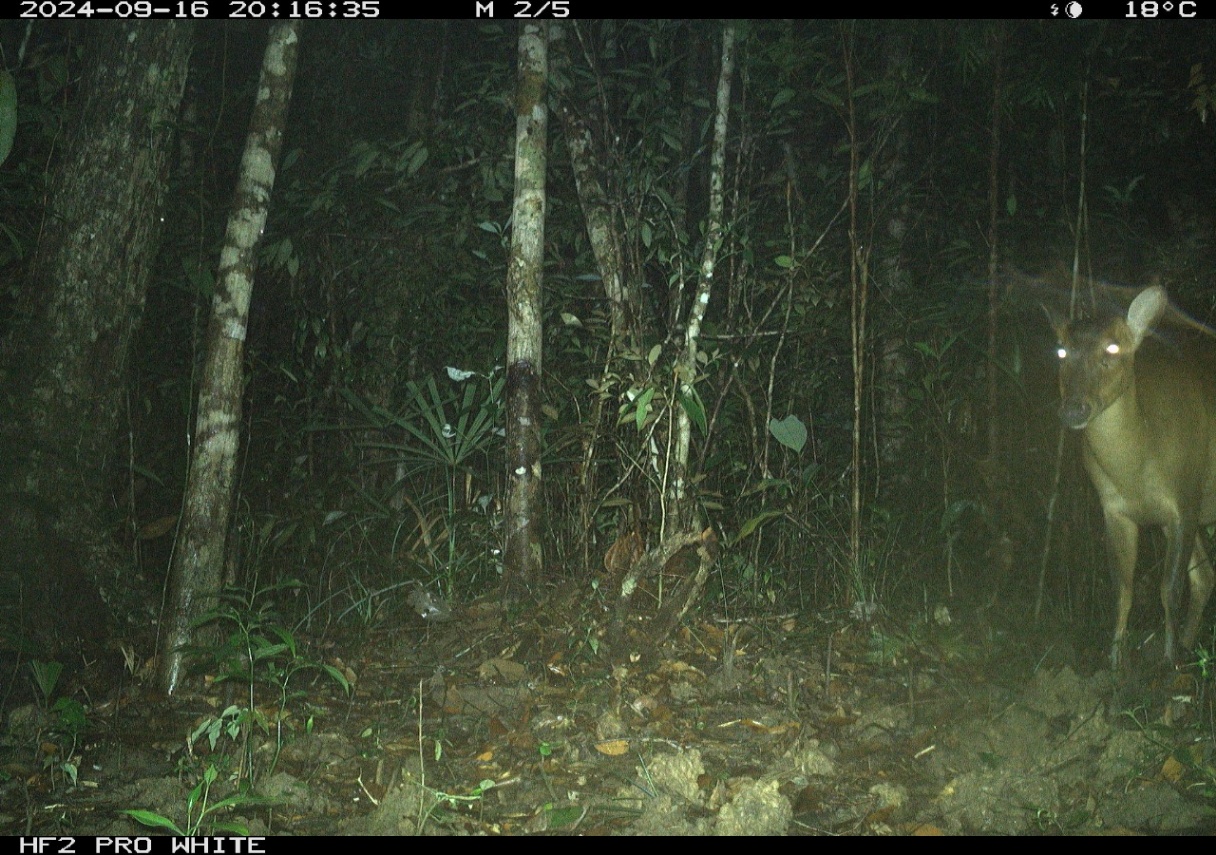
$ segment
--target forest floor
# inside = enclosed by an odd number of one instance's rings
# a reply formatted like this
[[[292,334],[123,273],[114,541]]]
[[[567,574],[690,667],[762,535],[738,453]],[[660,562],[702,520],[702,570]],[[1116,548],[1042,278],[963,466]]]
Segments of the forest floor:
[[[1216,763],[1210,677],[1194,669],[1153,673],[1116,687],[1108,670],[1080,667],[1063,630],[1035,629],[1023,615],[1001,631],[979,609],[956,615],[943,607],[902,626],[889,616],[865,623],[846,615],[722,616],[705,607],[661,646],[646,641],[641,622],[626,631],[634,650],[607,651],[599,640],[605,615],[592,598],[575,593],[511,616],[491,600],[454,608],[448,620],[425,621],[401,604],[359,631],[277,633],[245,624],[254,666],[243,663],[248,680],[209,681],[210,690],[191,699],[159,700],[130,656],[127,670],[87,668],[41,692],[41,703],[8,703],[0,744],[0,834],[51,836],[167,833],[136,822],[125,810],[183,832],[313,835],[695,835],[1183,834],[1216,832]]]

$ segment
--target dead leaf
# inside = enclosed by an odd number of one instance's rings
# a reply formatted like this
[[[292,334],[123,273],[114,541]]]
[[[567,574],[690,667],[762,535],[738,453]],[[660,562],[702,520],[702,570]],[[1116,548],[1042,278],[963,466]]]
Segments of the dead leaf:
[[[700,676],[702,672],[695,666],[680,660],[663,661],[657,670],[658,675],[680,675],[691,672]]]
[[[606,570],[611,577],[623,576],[630,571],[641,557],[644,550],[640,535],[636,532],[630,532],[617,539],[607,551],[602,562]]]
[[[546,664],[547,669],[551,674],[565,678],[570,678],[570,673],[569,666],[563,662],[561,654],[555,654]]]
[[[616,739],[599,742],[595,746],[596,750],[607,756],[614,757],[624,755],[629,749],[629,744],[627,740],[623,739]]]
[[[525,681],[527,677],[527,672],[525,667],[519,663],[503,658],[494,658],[481,663],[478,667],[479,678],[483,680],[495,680],[508,683],[519,683]]]
[[[893,806],[887,806],[874,810],[865,817],[864,822],[868,825],[875,825],[887,822],[896,808]]]
[[[1166,758],[1161,770],[1161,776],[1166,780],[1172,783],[1178,783],[1183,777],[1185,770],[1183,766],[1175,757],[1171,755]]]

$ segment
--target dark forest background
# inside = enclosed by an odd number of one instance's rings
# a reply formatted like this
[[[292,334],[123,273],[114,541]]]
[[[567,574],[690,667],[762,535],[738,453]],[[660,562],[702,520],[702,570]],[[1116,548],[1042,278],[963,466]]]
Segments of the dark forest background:
[[[1199,321],[1215,315],[1216,123],[1212,82],[1216,29],[1206,22],[740,22],[727,154],[725,231],[699,356],[698,402],[676,400],[670,362],[701,258],[721,25],[713,22],[607,21],[570,24],[568,63],[552,102],[586,122],[629,285],[640,294],[637,342],[616,341],[560,123],[550,122],[545,274],[544,473],[545,584],[594,586],[610,546],[634,535],[647,548],[658,542],[663,511],[653,427],[677,406],[695,407],[691,473],[703,524],[713,527],[723,548],[706,594],[716,609],[806,611],[870,604],[909,616],[940,600],[1003,606],[1027,622],[1043,584],[1048,611],[1095,624],[1094,654],[1105,653],[1110,603],[1094,503],[1070,438],[1058,460],[1053,338],[1039,305],[1066,301],[1072,273],[1132,287],[1158,281]],[[308,23],[251,306],[241,452],[226,581],[250,590],[298,580],[299,610],[332,622],[374,622],[408,606],[413,581],[457,604],[497,590],[500,578],[505,281],[513,179],[516,30],[506,23],[390,21]],[[96,532],[67,532],[62,518],[48,525],[35,567],[13,548],[0,570],[5,602],[0,647],[45,656],[92,636],[154,632],[185,482],[205,321],[268,28],[253,21],[197,24],[168,173],[166,213],[139,322],[123,364],[119,436],[107,453],[72,462],[99,483]],[[90,43],[108,23],[0,22],[0,59],[13,74],[19,119],[13,149],[0,169],[0,337],[11,337],[31,305],[30,263],[48,220],[48,189],[64,169],[63,140],[80,108],[77,91]],[[31,575],[102,591],[81,621],[44,626],[22,613]],[[854,367],[851,317],[859,285],[851,270],[860,247],[866,267],[860,510],[851,506]],[[116,557],[109,579],[73,575],[74,550],[103,537]],[[27,450],[9,436],[0,452],[9,506],[13,506]],[[1045,523],[1058,468],[1060,489],[1050,543]],[[859,201],[853,234],[846,204],[851,180]],[[9,389],[22,384],[10,350]],[[36,515],[57,520],[54,500]]]

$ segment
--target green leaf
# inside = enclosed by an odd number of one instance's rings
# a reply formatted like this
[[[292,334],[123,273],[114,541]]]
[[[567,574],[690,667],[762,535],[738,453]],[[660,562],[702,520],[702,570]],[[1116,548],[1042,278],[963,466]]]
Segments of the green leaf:
[[[785,511],[779,510],[769,510],[761,513],[747,520],[741,527],[734,540],[735,544],[741,541],[753,533],[766,522],[772,519],[784,516]]]
[[[774,110],[780,107],[794,98],[796,93],[794,89],[786,87],[777,92],[770,103],[770,110]]]
[[[780,420],[771,419],[769,425],[769,433],[781,444],[797,453],[801,451],[806,443],[808,435],[806,425],[796,416],[791,414]]]
[[[322,662],[321,667],[333,680],[339,684],[348,696],[351,692],[351,686],[345,675],[334,666]]]
[[[681,405],[691,420],[697,427],[703,436],[707,434],[707,420],[704,406],[695,388],[687,387],[688,391],[681,394],[680,399]]]
[[[744,489],[741,495],[748,496],[772,490],[788,490],[790,487],[790,483],[787,479],[781,478],[767,478],[759,480],[756,484]]]
[[[408,174],[412,175],[418,171],[425,163],[429,157],[429,150],[424,146],[420,146],[413,153],[409,161],[407,170]]]
[[[379,151],[364,142],[356,146],[357,151],[353,152],[357,159],[353,169],[355,177],[359,178],[363,177],[366,173],[376,162],[379,156]]]
[[[238,822],[219,821],[212,824],[210,828],[212,833],[224,832],[231,835],[246,837],[252,835],[249,827]]]
[[[78,732],[84,729],[87,723],[87,718],[84,706],[78,701],[72,698],[62,697],[57,700],[52,709],[58,714],[62,725],[73,732]]]
[[[869,187],[873,176],[872,169],[872,162],[868,159],[863,161],[858,170],[857,184],[859,189],[865,189]]]
[[[178,836],[185,836],[185,832],[176,825],[172,820],[151,811],[143,810],[125,810],[120,811],[144,825],[156,828],[163,828],[171,831]]]
[[[272,660],[289,649],[288,644],[268,644],[264,645],[259,645],[258,649],[253,651],[253,661],[258,662],[268,660]]]
[[[45,700],[49,700],[54,691],[63,668],[63,664],[56,661],[44,662],[35,659],[30,662],[30,667],[34,680]]]
[[[826,88],[821,88],[813,91],[813,97],[830,107],[835,108],[839,108],[843,107],[843,101],[836,93]]]
[[[649,387],[638,398],[635,416],[638,431],[643,429],[647,417],[650,411],[650,405],[655,393],[654,387]]]
[[[571,825],[579,821],[583,816],[585,812],[585,808],[581,806],[574,805],[555,809],[549,811],[549,828],[554,829],[560,828]]]

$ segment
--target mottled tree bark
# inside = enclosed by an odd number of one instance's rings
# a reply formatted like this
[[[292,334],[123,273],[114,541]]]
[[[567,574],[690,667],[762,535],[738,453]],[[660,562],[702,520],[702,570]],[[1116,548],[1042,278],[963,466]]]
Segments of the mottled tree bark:
[[[22,635],[48,648],[39,655],[54,656],[55,648],[78,637],[98,643],[114,615],[102,607],[99,592],[121,593],[123,558],[111,538],[106,519],[108,477],[113,471],[123,415],[129,347],[142,318],[146,292],[162,229],[169,162],[193,36],[190,22],[122,21],[84,29],[79,99],[50,188],[47,216],[26,280],[19,290],[14,320],[0,348],[0,537],[0,572],[13,572],[22,585]]]
[[[706,238],[700,266],[697,289],[684,332],[683,348],[677,360],[676,379],[681,405],[676,407],[674,447],[670,464],[667,511],[664,522],[664,533],[675,533],[697,528],[699,514],[693,498],[688,494],[688,466],[690,457],[691,427],[690,409],[702,407],[694,389],[697,370],[697,354],[702,325],[710,299],[715,268],[723,234],[725,154],[734,59],[734,24],[724,26],[710,169],[710,194]]]
[[[591,541],[596,531],[594,515],[602,498],[597,495],[597,459],[601,440],[605,433],[605,413],[611,398],[601,391],[610,387],[617,372],[631,372],[637,363],[620,357],[637,355],[644,337],[640,278],[629,271],[625,258],[626,233],[616,208],[609,200],[600,177],[605,171],[595,156],[591,132],[586,121],[565,90],[559,89],[554,93],[560,101],[559,114],[589,240],[609,308],[610,334],[599,382],[600,390],[594,395],[590,416],[585,420],[579,483],[579,508],[584,564],[591,568]],[[560,22],[554,22],[550,33],[555,82],[570,80],[566,27]]]
[[[507,500],[503,582],[506,595],[513,598],[540,579],[543,566],[542,541],[540,407],[542,368],[542,294],[545,212],[546,207],[548,26],[545,22],[524,24],[519,41],[515,188],[510,255],[507,276],[508,325],[506,411]]]
[[[192,641],[195,625],[208,609],[214,607],[221,582],[239,439],[243,385],[243,356],[258,243],[266,221],[292,92],[301,22],[297,20],[272,24],[221,259],[206,341],[207,353],[201,381],[197,420],[179,538],[171,570],[170,589],[158,676],[161,688],[170,695],[180,686],[184,662],[183,647]]]

